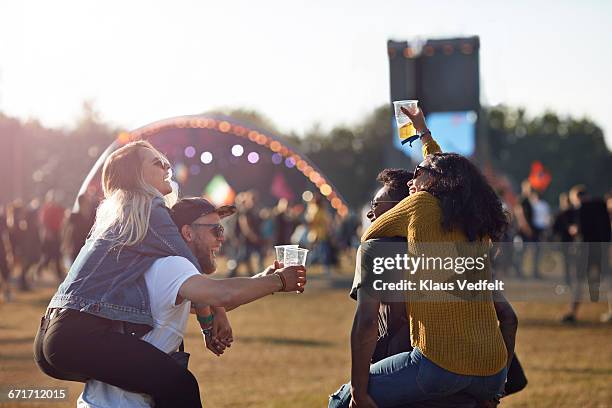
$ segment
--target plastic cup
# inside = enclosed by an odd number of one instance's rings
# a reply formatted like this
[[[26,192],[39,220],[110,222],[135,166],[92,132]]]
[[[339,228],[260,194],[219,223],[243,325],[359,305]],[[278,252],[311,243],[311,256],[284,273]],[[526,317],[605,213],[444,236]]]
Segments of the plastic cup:
[[[399,135],[400,140],[404,141],[410,137],[416,135],[416,131],[411,120],[405,113],[401,111],[401,107],[405,108],[412,113],[416,113],[418,109],[418,100],[402,100],[393,102],[396,122],[397,124]]]
[[[306,262],[308,250],[307,249],[291,247],[292,248],[285,248],[284,262],[284,266],[292,266],[299,265],[306,266]]]
[[[281,263],[285,264],[285,252],[286,248],[297,248],[300,246],[296,245],[278,245],[280,246],[275,246],[276,256],[276,260]]]

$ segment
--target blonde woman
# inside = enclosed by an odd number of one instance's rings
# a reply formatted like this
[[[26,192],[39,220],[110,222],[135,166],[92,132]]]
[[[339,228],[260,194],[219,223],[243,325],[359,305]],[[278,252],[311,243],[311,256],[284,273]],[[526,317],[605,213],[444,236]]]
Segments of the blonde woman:
[[[201,271],[200,265],[186,245],[172,220],[168,208],[177,200],[170,181],[170,165],[167,159],[147,141],[136,141],[122,147],[108,156],[102,171],[104,198],[96,213],[96,221],[89,238],[72,265],[68,275],[53,297],[41,322],[34,345],[35,359],[42,371],[55,378],[66,380],[85,382],[89,379],[96,379],[132,391],[149,394],[156,400],[156,407],[171,406],[201,406],[197,381],[191,373],[155,347],[139,339],[153,327],[149,297],[143,275],[158,258],[170,256],[181,256],[187,258]],[[210,316],[199,320],[204,325],[210,325],[212,316],[207,307],[202,310]],[[219,355],[225,344],[218,344],[214,351]],[[217,308],[218,318],[224,318],[223,308]]]

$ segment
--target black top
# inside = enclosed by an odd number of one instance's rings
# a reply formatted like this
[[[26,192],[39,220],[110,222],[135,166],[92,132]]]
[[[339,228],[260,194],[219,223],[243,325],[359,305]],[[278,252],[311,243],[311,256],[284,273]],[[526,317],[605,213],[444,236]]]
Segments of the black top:
[[[610,218],[605,201],[597,198],[587,200],[581,204],[581,206],[578,210],[578,220],[579,232],[583,242],[609,242],[611,238],[611,233]]]

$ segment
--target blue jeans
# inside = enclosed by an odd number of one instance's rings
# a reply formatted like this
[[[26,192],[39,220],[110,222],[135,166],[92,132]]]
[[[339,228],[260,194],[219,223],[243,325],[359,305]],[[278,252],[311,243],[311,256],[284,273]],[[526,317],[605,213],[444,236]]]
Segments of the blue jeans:
[[[470,395],[479,400],[489,400],[502,391],[506,377],[506,368],[491,376],[472,376],[456,374],[441,368],[426,358],[418,348],[414,348],[411,352],[405,352],[386,358],[371,366],[368,390],[369,394],[380,408],[397,406],[403,404],[442,398],[462,392]],[[330,396],[329,408],[348,408],[351,398],[351,385],[347,382],[337,392]]]

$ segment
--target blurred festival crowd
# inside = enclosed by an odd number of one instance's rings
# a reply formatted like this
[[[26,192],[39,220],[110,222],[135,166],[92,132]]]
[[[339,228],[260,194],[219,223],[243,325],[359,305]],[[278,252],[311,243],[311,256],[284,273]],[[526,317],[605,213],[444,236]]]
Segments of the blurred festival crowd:
[[[324,276],[330,276],[335,272],[353,272],[340,270],[341,258],[354,259],[361,233],[369,224],[367,213],[377,204],[372,202],[359,212],[351,212],[343,217],[331,209],[323,195],[311,195],[293,204],[281,198],[274,207],[261,206],[258,191],[252,190],[238,193],[234,201],[239,214],[226,220],[223,253],[227,260],[227,276],[253,275],[262,269],[273,253],[275,245],[296,244],[311,251],[308,257],[309,264],[320,265]],[[11,301],[13,289],[30,290],[40,282],[44,270],[61,282],[67,270],[83,245],[95,220],[95,210],[99,201],[93,194],[80,195],[73,210],[61,206],[58,192],[49,191],[43,199],[35,198],[28,202],[17,200],[0,207],[0,267],[2,274],[2,299]],[[604,197],[592,197],[584,185],[577,185],[559,196],[558,210],[541,198],[540,193],[526,180],[521,184],[521,195],[510,204],[506,200],[504,205],[512,220],[511,227],[506,234],[505,241],[512,244],[513,251],[505,251],[495,263],[499,276],[523,279],[546,279],[546,245],[524,245],[534,243],[609,242],[612,207],[612,192]],[[569,286],[586,279],[578,268],[575,255],[561,251],[563,255],[563,281]],[[575,310],[563,318],[569,321],[575,320]]]

